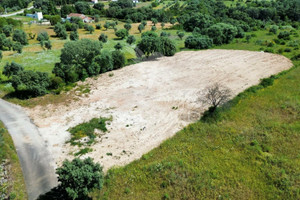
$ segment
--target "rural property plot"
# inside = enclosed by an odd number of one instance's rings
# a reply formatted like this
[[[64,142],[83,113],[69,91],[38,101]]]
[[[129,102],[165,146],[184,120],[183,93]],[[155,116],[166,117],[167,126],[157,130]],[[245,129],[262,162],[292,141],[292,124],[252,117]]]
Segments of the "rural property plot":
[[[172,136],[186,125],[199,119],[200,113],[207,109],[197,102],[197,94],[207,86],[214,83],[220,83],[230,88],[235,95],[249,87],[259,83],[260,79],[290,68],[292,65],[291,61],[283,56],[260,52],[228,50],[204,50],[206,51],[184,52],[177,53],[174,57],[166,57],[160,58],[156,61],[149,61],[129,66],[113,72],[113,76],[108,73],[100,75],[97,79],[93,78],[88,79],[84,84],[89,83],[91,88],[90,94],[72,102],[68,105],[58,105],[38,106],[32,109],[27,109],[28,113],[38,127],[43,137],[49,145],[49,149],[58,165],[66,158],[72,158],[69,152],[73,152],[77,149],[64,142],[69,139],[70,133],[66,130],[80,123],[88,121],[93,118],[106,117],[112,116],[112,122],[107,126],[109,131],[99,139],[93,147],[93,151],[85,155],[92,157],[107,169],[115,165],[123,165],[141,157],[145,153],[156,147],[163,141]]]

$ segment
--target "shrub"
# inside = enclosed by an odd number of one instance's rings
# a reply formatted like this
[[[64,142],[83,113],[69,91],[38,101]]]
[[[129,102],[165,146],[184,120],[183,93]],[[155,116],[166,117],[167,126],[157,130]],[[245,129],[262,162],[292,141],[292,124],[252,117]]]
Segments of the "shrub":
[[[128,36],[128,31],[125,29],[121,29],[117,31],[116,31],[115,35],[120,38],[123,39]]]
[[[192,35],[194,36],[188,36],[185,41],[185,47],[191,49],[206,49],[211,47],[212,45],[212,39],[207,36],[203,36],[199,35],[198,36]]]
[[[103,33],[102,32],[98,39],[100,41],[104,43],[108,42],[107,41],[107,37],[108,39],[107,35],[106,35]]]
[[[128,36],[128,37],[126,41],[127,43],[131,45],[131,44],[135,43],[136,39],[133,35],[132,35]]]
[[[160,37],[159,42],[160,40],[160,48],[159,52],[163,54],[165,56],[173,56],[176,52],[176,47],[173,41],[166,37]]]
[[[280,28],[276,25],[274,25],[270,27],[269,31],[270,33],[277,34],[278,28]]]
[[[40,96],[45,94],[47,93],[47,89],[50,85],[50,80],[47,73],[42,72],[26,71],[22,71],[12,76],[12,85],[19,96],[20,98],[24,98]]]
[[[279,33],[278,36],[279,39],[288,40],[290,40],[290,33],[287,31],[283,31]]]
[[[58,175],[58,180],[60,183],[59,187],[62,188],[70,199],[87,199],[89,193],[94,189],[101,189],[103,185],[104,176],[102,168],[99,164],[95,164],[91,158],[87,158],[83,160],[77,158],[71,161],[65,160],[61,167],[57,168],[56,172]]]
[[[96,24],[96,29],[100,30],[102,28],[101,24]]]

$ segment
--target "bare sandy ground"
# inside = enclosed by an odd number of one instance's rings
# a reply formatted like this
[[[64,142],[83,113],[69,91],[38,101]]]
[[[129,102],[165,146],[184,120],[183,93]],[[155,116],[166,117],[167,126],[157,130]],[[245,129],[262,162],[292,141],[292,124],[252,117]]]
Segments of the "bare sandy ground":
[[[129,66],[113,72],[115,76],[109,77],[108,73],[100,75],[97,79],[93,78],[88,80],[83,84],[90,83],[92,89],[88,97],[81,97],[68,105],[50,105],[42,107],[38,106],[32,109],[27,109],[28,113],[38,127],[49,147],[58,165],[66,158],[72,159],[70,153],[76,151],[76,147],[71,147],[64,142],[71,136],[66,129],[96,117],[113,117],[113,121],[108,126],[109,131],[92,147],[94,151],[84,156],[90,156],[103,165],[105,169],[126,164],[140,157],[158,145],[188,124],[197,120],[205,107],[197,102],[198,92],[202,90],[208,85],[218,82],[232,89],[234,95],[253,85],[258,84],[260,79],[292,67],[292,62],[283,56],[260,52],[228,50],[205,50],[207,51],[181,52],[172,57],[166,57],[160,58],[156,61],[149,61]],[[112,156],[106,154],[112,152]]]

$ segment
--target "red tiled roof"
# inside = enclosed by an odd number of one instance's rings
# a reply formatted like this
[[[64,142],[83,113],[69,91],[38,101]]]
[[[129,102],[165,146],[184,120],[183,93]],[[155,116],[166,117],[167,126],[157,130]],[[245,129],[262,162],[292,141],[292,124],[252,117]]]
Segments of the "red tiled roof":
[[[77,13],[71,13],[67,16],[70,17],[78,17],[84,19],[85,17],[85,15]]]

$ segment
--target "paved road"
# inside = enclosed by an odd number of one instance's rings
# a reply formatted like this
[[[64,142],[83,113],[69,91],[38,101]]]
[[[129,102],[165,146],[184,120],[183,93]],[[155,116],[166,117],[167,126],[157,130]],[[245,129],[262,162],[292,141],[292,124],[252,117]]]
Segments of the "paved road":
[[[23,13],[25,9],[23,9],[19,11],[17,11],[13,13],[8,14],[0,15],[0,17],[7,17],[12,16]],[[33,6],[32,6],[27,8],[26,9],[29,10],[33,8]]]
[[[0,120],[4,123],[12,137],[20,160],[23,173],[27,189],[29,200],[35,200],[39,195],[44,193],[48,191],[52,188],[57,185],[57,179],[54,168],[53,164],[53,160],[50,155],[46,148],[46,145],[41,136],[38,130],[35,125],[31,122],[29,118],[21,108],[17,106],[0,99]]]

